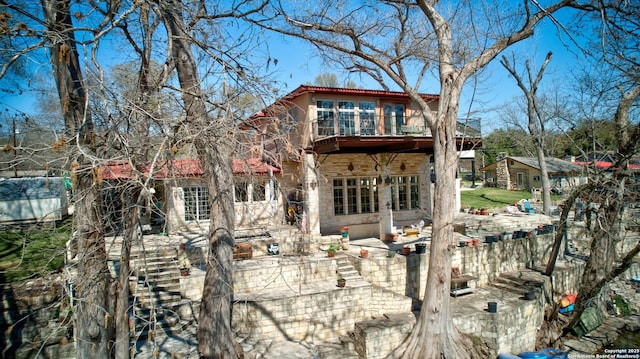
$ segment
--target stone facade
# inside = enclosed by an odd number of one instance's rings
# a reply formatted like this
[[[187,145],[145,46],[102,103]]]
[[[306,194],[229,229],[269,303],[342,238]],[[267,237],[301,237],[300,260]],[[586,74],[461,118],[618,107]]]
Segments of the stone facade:
[[[345,288],[336,288],[337,260],[330,258],[302,258],[298,259],[290,258],[266,258],[260,260],[261,266],[256,266],[249,262],[236,262],[234,281],[234,303],[232,325],[239,334],[264,339],[306,341],[333,341],[353,330],[356,323],[388,313],[402,312],[411,313],[411,299],[363,281],[350,280]]]
[[[1,340],[0,344],[2,357],[9,358],[51,358],[70,359],[76,357],[76,351],[73,339],[72,311],[69,306],[68,298],[66,298],[62,279],[41,278],[21,285],[17,289],[2,285],[2,301],[0,305],[3,315],[0,321]]]
[[[414,224],[426,219],[429,214],[423,208],[430,208],[431,196],[431,183],[429,179],[429,156],[422,154],[399,154],[392,156],[388,154],[373,155],[357,154],[327,155],[318,166],[324,180],[319,180],[319,191],[322,199],[319,203],[318,211],[320,215],[320,232],[324,235],[339,233],[341,227],[348,226],[350,237],[355,239],[362,238],[384,238],[384,232],[381,236],[381,223],[384,219],[383,212],[389,208],[391,198],[384,197],[390,185],[385,183],[384,178],[388,176],[413,176],[419,179],[419,209],[410,209],[396,210],[392,212],[392,224],[399,226]],[[332,179],[359,178],[378,179],[378,204],[379,211],[368,213],[340,215],[334,215],[334,200]]]

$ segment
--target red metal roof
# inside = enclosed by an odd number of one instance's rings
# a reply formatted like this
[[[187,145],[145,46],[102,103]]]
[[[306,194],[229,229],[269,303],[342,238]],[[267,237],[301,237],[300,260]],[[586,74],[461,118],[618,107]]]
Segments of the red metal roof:
[[[268,116],[269,109],[274,107],[280,104],[289,102],[298,97],[306,93],[329,94],[334,94],[352,96],[366,96],[377,97],[383,99],[403,99],[408,100],[409,96],[404,92],[380,90],[349,88],[339,88],[301,85],[286,95],[279,99],[273,104],[253,115],[246,121],[249,123],[263,117]],[[439,95],[433,94],[419,94],[426,101],[439,100]]]
[[[384,98],[408,98],[409,96],[404,92],[381,90],[346,88],[338,88],[314,86],[302,85],[283,97],[286,99],[291,99],[299,96],[305,93],[336,94],[341,94],[353,96],[372,96]],[[440,95],[432,94],[420,94],[421,97],[426,100],[437,100]]]
[[[609,168],[613,166],[613,163],[608,161],[596,161],[596,168],[601,169],[605,169]],[[586,162],[574,162],[574,164],[585,166],[590,166],[594,163],[590,161]],[[630,164],[628,165],[629,169],[640,169],[640,165],[638,164]]]
[[[200,177],[204,174],[199,159],[182,159],[180,160],[173,160],[155,169],[153,177],[157,179],[170,178],[179,178]],[[246,160],[232,159],[232,170],[234,175],[248,174],[265,175],[271,170],[272,173],[279,173],[280,169],[270,165],[256,158],[250,158]],[[127,179],[134,178],[136,175],[128,162],[112,162],[103,167],[102,180]],[[147,176],[150,174],[151,165],[144,165],[141,171]]]

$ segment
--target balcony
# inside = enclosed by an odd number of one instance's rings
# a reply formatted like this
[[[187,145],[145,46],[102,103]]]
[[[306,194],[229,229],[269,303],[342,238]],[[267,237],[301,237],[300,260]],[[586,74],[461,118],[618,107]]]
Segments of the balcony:
[[[430,129],[419,125],[388,126],[383,126],[379,124],[366,123],[360,124],[357,120],[351,121],[341,121],[336,123],[332,121],[322,120],[313,122],[313,151],[319,153],[433,153],[433,140]],[[474,121],[466,120],[459,120],[456,132],[457,142],[462,150],[468,150],[476,148],[481,144],[481,137],[479,127],[480,123],[479,119]]]
[[[313,128],[314,138],[317,140],[328,137],[341,136],[367,136],[374,137],[379,136],[390,137],[397,136],[395,137],[413,136],[430,137],[431,133],[429,129],[419,125],[403,125],[398,128],[394,126],[380,126],[376,124],[361,123],[362,125],[356,121],[348,123],[342,122],[337,125],[326,121],[313,121]]]

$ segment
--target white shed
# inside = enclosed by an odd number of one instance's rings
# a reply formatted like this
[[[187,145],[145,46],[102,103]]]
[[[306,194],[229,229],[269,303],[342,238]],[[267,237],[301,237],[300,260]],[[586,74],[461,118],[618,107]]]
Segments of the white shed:
[[[63,219],[68,215],[68,205],[67,194],[64,184],[64,179],[59,177],[33,177],[29,178],[4,178],[0,179],[0,223],[8,223],[42,221],[51,221]]]

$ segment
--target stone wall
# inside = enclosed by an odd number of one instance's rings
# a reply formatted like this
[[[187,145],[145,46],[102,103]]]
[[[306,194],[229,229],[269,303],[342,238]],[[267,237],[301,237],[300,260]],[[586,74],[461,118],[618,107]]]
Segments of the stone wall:
[[[250,262],[236,261],[234,271],[234,301],[232,325],[238,333],[266,339],[303,340],[335,340],[353,330],[355,323],[390,313],[400,312],[411,313],[411,299],[383,288],[378,288],[367,282],[350,281],[345,288],[336,288],[336,276],[337,262],[334,258],[316,257],[303,257],[293,258],[273,257],[260,259],[260,266],[254,261]],[[370,260],[361,260],[365,263]]]
[[[369,256],[368,260],[361,260],[356,257],[349,257],[352,264],[365,279],[373,285],[380,288],[389,290],[399,294],[405,294],[408,279],[407,270],[408,257],[400,255],[396,255],[393,257]]]
[[[505,310],[499,306],[496,313],[482,312],[477,312],[468,315],[455,317],[452,319],[456,327],[463,333],[467,333],[477,336],[485,342],[493,353],[518,353],[526,351],[532,351],[535,346],[538,328],[541,324],[543,316],[543,307],[539,301],[523,302],[515,306],[510,306],[509,310]]]
[[[380,167],[372,157],[362,154],[347,154],[345,155],[331,155],[319,161],[319,169],[323,177],[319,182],[319,193],[321,197],[319,207],[321,231],[323,235],[338,234],[340,228],[346,226],[350,227],[350,238],[356,238],[379,237],[379,224],[381,220],[380,212],[344,215],[334,215],[333,186],[332,179],[349,177],[350,178],[363,177],[372,178],[381,176]],[[428,158],[421,154],[398,154],[388,166],[391,176],[420,176],[420,207],[428,208],[429,195]],[[421,210],[404,210],[392,212],[394,223],[403,224],[413,224],[425,218],[425,213]],[[379,184],[379,193],[383,191],[384,184]]]
[[[234,261],[234,293],[257,294],[282,289],[288,289],[294,292],[301,292],[301,287],[320,282],[322,283],[329,282],[334,286],[337,279],[336,275],[337,263],[335,258],[321,257],[288,257],[275,256],[259,258],[259,262],[253,261]]]
[[[460,268],[460,274],[470,275],[477,278],[477,285],[482,286],[497,278],[501,272],[512,272],[547,263],[553,239],[551,234],[546,235],[534,235],[529,238],[514,239],[496,242],[489,244],[481,242],[478,246],[468,247],[459,247],[455,249],[452,258],[452,266]]]
[[[2,357],[9,358],[76,358],[76,353],[73,336],[72,315],[63,287],[63,282],[59,279],[44,278],[35,280],[15,287],[7,285],[2,285],[2,298],[1,307],[3,314],[0,318],[0,344]]]
[[[386,315],[381,318],[372,319],[363,321],[356,324],[354,336],[354,343],[356,352],[361,358],[372,359],[380,359],[385,358],[406,339],[416,322],[415,316],[410,313],[402,313],[400,314]]]

